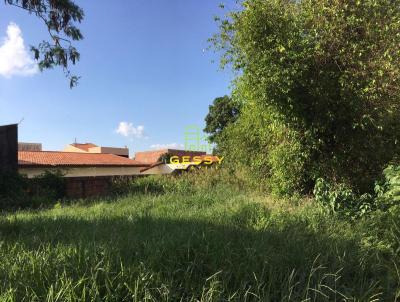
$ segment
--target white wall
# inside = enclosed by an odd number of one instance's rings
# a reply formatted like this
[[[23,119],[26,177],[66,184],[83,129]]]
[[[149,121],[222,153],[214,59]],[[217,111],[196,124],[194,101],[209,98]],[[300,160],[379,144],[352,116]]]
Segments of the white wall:
[[[73,167],[69,168],[58,169],[67,177],[80,177],[103,176],[120,176],[141,175],[140,171],[144,167]],[[57,171],[57,169],[45,167],[41,168],[21,167],[19,169],[19,173],[25,175],[29,178],[41,175],[46,171]]]
[[[156,166],[145,171],[140,174],[147,175],[154,175],[165,174],[169,174],[173,172],[174,170],[169,167],[165,164],[161,164],[161,165]]]
[[[176,170],[186,170],[189,166],[193,165],[197,165],[195,163],[191,163],[185,164],[180,163],[178,164],[162,164],[154,167],[143,172],[141,173],[145,175],[162,174],[169,174],[175,171]]]

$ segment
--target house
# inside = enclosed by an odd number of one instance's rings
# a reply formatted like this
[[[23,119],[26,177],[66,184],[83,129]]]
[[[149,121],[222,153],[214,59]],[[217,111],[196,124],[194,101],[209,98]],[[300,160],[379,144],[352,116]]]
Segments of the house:
[[[201,165],[204,161],[217,162],[218,158],[208,155],[204,152],[191,151],[168,149],[163,150],[138,152],[133,160],[123,156],[106,153],[87,152],[45,151],[18,151],[18,169],[19,173],[25,175],[30,179],[43,174],[47,171],[54,172],[61,172],[65,179],[67,195],[70,197],[87,197],[105,194],[109,190],[112,179],[116,177],[131,177],[143,175],[164,174],[178,173],[187,170],[191,167]],[[169,163],[168,157],[186,158],[186,162],[182,162]],[[85,147],[79,146],[81,148],[93,149],[92,145],[85,144]]]
[[[65,152],[86,153],[110,154],[112,154],[124,157],[129,158],[129,149],[125,147],[125,148],[106,147],[98,146],[92,143],[74,143],[66,146],[63,151]]]
[[[40,143],[32,143],[22,142],[18,142],[18,151],[42,151],[42,144]]]
[[[198,166],[204,163],[212,164],[220,161],[218,157],[209,155],[205,152],[170,149],[166,149],[151,151],[137,152],[134,159],[129,159],[129,148],[100,147],[92,143],[74,143],[69,145],[62,151],[42,151],[41,143],[18,143],[18,125],[0,126],[0,170],[17,172],[31,178],[41,175],[48,171],[53,172],[61,172],[66,181],[67,189],[67,195],[71,197],[85,197],[103,194],[108,191],[112,179],[116,177],[132,177],[141,175],[160,174],[168,174],[187,170],[193,166]],[[173,162],[169,162],[172,157],[177,159]]]
[[[58,151],[18,151],[18,158],[19,172],[26,175],[30,178],[43,174],[46,170],[57,170],[62,172],[65,177],[86,177],[109,176],[116,176],[139,175],[141,168],[148,166],[147,164],[141,163],[135,160],[112,154],[92,153],[62,152]]]
[[[43,151],[18,151],[18,172],[30,178],[41,175],[47,171],[58,171],[62,173],[66,181],[66,189],[68,197],[84,197],[100,195],[108,191],[112,179],[116,177],[131,177],[141,174],[141,170],[149,165],[125,157],[112,154],[77,152]]]

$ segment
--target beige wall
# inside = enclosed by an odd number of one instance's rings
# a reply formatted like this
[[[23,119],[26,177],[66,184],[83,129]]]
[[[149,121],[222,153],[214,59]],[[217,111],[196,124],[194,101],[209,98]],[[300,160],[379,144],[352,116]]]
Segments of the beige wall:
[[[63,151],[66,152],[84,153],[88,153],[87,152],[81,149],[77,148],[72,145],[67,145],[64,149]]]
[[[101,153],[112,154],[116,155],[129,157],[129,150],[128,148],[124,148],[104,147],[99,146],[90,148],[89,147],[88,151],[83,150],[72,145],[67,145],[64,149],[63,151],[65,152],[86,153]]]
[[[97,146],[99,147],[95,147],[89,148],[89,153],[103,153],[112,154],[116,155],[129,157],[129,149],[127,148],[119,148],[109,147],[105,147]]]
[[[104,176],[124,176],[137,175],[141,174],[140,171],[144,167],[72,167],[74,168],[59,169],[66,177],[81,177]],[[25,175],[29,178],[41,175],[46,171],[55,171],[58,169],[51,168],[37,168],[19,167],[19,173]]]

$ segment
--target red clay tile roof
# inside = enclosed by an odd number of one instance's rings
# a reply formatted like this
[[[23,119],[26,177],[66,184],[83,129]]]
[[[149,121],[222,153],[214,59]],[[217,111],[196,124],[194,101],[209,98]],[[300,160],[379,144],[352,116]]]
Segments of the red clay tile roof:
[[[161,156],[168,153],[168,150],[158,150],[156,151],[152,151],[136,152],[135,155],[135,160],[149,164],[153,164],[157,162]]]
[[[89,148],[97,147],[98,146],[92,143],[83,143],[85,144],[78,143],[74,143],[72,144],[71,145],[79,149],[83,150],[87,152],[89,151]]]
[[[123,157],[111,154],[85,153],[66,152],[48,151],[31,151],[33,152],[18,151],[18,164],[21,166],[55,166],[53,167],[62,166],[132,166],[147,167],[145,163],[140,162]]]

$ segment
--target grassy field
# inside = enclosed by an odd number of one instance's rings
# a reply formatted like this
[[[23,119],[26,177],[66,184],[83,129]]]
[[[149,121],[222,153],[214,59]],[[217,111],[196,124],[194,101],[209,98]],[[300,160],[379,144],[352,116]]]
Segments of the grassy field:
[[[12,214],[3,214],[0,219],[0,301],[260,301],[398,301],[400,297],[400,234],[399,213],[376,213],[373,217],[355,222],[346,222],[327,214],[311,201],[278,201],[224,189],[188,194],[167,193],[158,195],[136,194],[114,200],[101,200],[89,203],[78,203],[35,212],[23,211]]]

